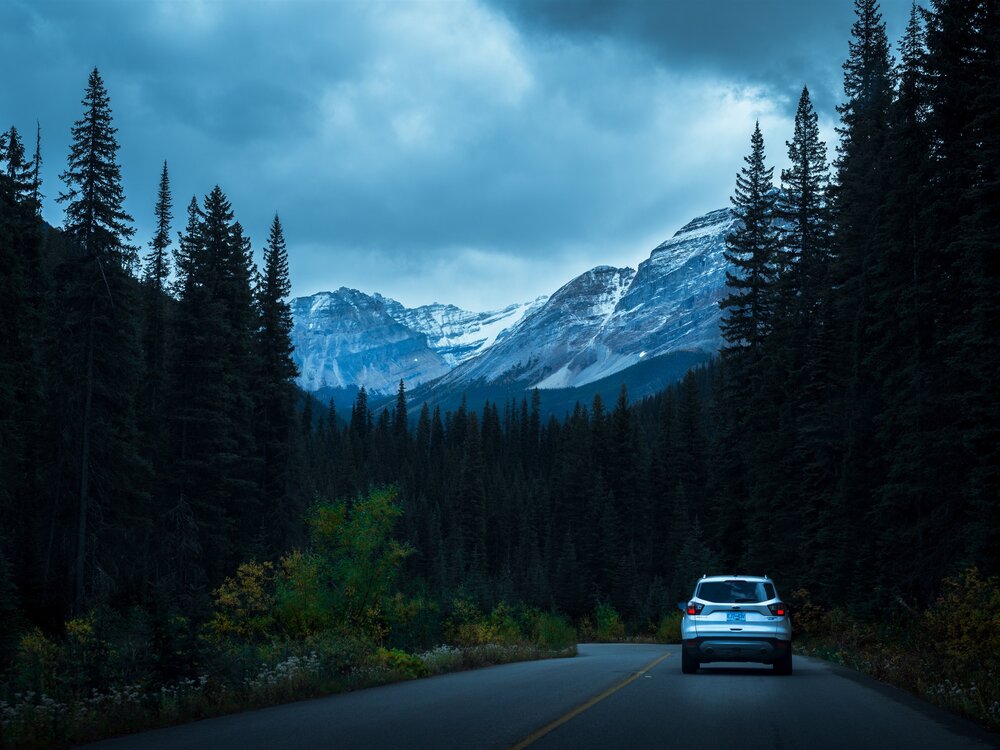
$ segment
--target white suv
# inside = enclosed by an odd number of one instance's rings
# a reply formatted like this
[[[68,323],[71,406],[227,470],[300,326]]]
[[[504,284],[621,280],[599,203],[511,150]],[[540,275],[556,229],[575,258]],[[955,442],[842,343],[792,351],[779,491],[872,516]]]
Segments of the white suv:
[[[677,605],[685,612],[681,625],[682,649],[682,671],[686,674],[695,673],[703,662],[752,662],[772,664],[776,674],[788,675],[792,673],[791,624],[787,607],[779,598],[772,580],[765,576],[722,575],[701,577],[690,601]]]

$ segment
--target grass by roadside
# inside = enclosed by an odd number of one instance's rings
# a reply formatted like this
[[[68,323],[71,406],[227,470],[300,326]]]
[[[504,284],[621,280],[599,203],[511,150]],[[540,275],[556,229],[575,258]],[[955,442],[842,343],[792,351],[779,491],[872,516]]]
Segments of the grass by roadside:
[[[0,746],[29,750],[64,747],[128,733],[289,702],[439,674],[519,661],[575,656],[575,635],[566,623],[543,613],[533,613],[534,632],[525,633],[518,625],[499,633],[491,625],[498,620],[490,614],[476,622],[466,621],[465,626],[481,626],[476,637],[460,645],[443,644],[419,653],[372,646],[361,641],[330,636],[219,653],[204,662],[201,673],[167,682],[141,681],[75,690],[62,677],[75,666],[69,662],[52,663],[53,671],[34,686],[38,689],[14,690],[20,682],[12,675],[0,701]],[[54,652],[62,645],[49,641],[44,647]],[[35,633],[30,636],[36,649],[42,636]],[[508,609],[501,607],[501,619],[507,620]],[[553,638],[553,632],[562,633],[563,641]]]

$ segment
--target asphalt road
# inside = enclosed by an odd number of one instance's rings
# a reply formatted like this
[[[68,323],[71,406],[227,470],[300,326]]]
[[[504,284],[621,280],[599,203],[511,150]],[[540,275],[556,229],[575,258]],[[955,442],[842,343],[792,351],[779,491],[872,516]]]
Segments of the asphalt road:
[[[1000,747],[1000,738],[895,689],[822,661],[795,656],[795,675],[775,677],[768,666],[714,664],[694,675],[681,675],[679,646],[582,644],[577,658],[519,663],[407,682],[218,718],[88,745],[89,750],[250,750],[425,749],[528,748],[535,750],[675,748],[793,749],[924,748],[954,749]]]

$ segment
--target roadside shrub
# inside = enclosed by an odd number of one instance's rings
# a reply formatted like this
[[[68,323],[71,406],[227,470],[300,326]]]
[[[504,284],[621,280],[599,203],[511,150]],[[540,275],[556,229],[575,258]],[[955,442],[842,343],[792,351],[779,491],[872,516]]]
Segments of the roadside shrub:
[[[596,632],[596,640],[604,642],[623,640],[625,634],[625,627],[620,615],[610,603],[600,603],[595,610]]]
[[[558,651],[577,645],[577,632],[565,617],[554,614],[540,612],[535,616],[532,629],[533,639],[537,646],[545,650]]]
[[[453,603],[453,612],[446,622],[445,631],[449,641],[460,646],[473,646],[491,644],[514,644],[527,640],[518,623],[513,611],[503,602],[499,603],[488,616],[484,616],[476,605],[466,599],[456,599]]]
[[[821,635],[831,632],[831,613],[813,602],[809,591],[804,588],[794,590],[788,600],[796,633],[800,634]]]
[[[946,579],[943,583],[943,591],[935,603],[923,616],[923,625],[931,643],[939,643],[946,654],[964,669],[973,669],[984,663],[1000,666],[1000,578],[984,578],[976,567],[971,567],[955,577]]]
[[[430,670],[421,657],[413,655],[398,649],[389,649],[379,648],[376,654],[377,663],[388,670],[405,679],[412,679],[429,675]]]
[[[35,627],[23,634],[19,642],[14,665],[15,684],[20,691],[42,694],[58,685],[57,669],[63,657],[63,650],[58,644],[46,637],[40,629]]]
[[[663,615],[656,629],[655,638],[657,642],[675,644],[681,642],[681,622],[684,616],[678,609]]]
[[[269,637],[274,631],[275,572],[273,563],[249,561],[239,565],[234,577],[227,578],[214,594],[215,609],[208,628],[212,636],[219,640],[233,637],[246,641],[255,641]]]

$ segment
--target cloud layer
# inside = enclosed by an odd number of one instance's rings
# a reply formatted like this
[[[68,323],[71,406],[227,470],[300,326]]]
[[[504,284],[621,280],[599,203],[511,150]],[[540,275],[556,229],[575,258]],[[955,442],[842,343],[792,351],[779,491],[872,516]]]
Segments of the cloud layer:
[[[294,295],[347,285],[396,297],[409,305],[443,300],[478,310],[550,292],[570,277],[600,263],[634,264],[690,217],[725,204],[756,118],[761,120],[770,156],[780,167],[795,101],[803,83],[813,89],[827,138],[833,139],[832,120],[852,16],[851,4],[730,0],[690,3],[547,1],[342,2],[181,0],[72,2],[9,0],[0,7],[0,61],[14,74],[0,91],[0,125],[32,133],[36,117],[42,125],[48,220],[61,224],[62,210],[54,201],[87,73],[98,65],[112,96],[129,207],[143,241],[149,238],[160,162],[169,161],[179,228],[187,199],[221,184],[259,249],[275,210],[287,229]],[[892,34],[902,25],[909,4],[896,0],[882,4]]]

